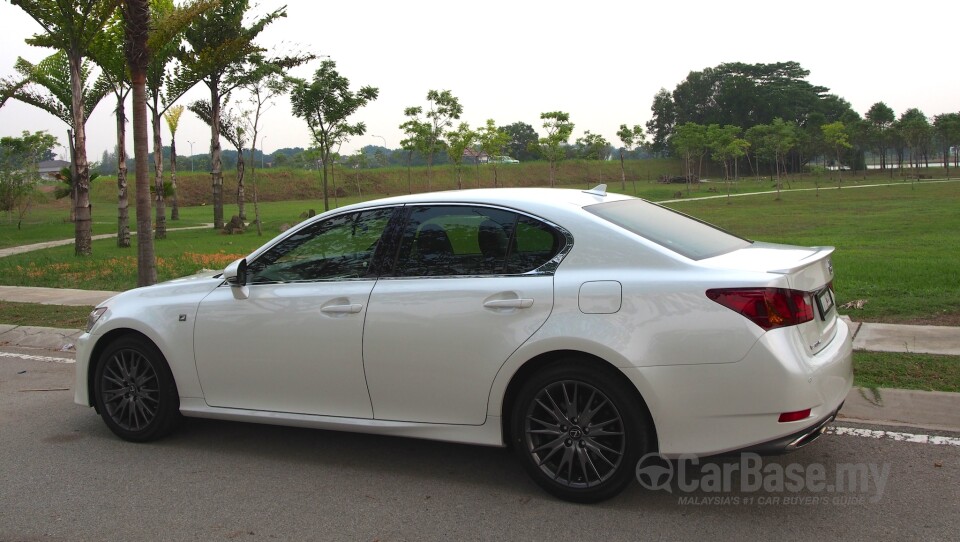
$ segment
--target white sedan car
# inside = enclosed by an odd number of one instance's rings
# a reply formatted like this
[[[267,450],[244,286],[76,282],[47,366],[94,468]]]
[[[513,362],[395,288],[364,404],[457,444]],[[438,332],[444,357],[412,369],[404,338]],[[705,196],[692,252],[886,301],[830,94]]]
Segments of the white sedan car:
[[[852,384],[851,333],[837,315],[832,288],[831,248],[776,245],[746,240],[687,216],[640,199],[606,193],[602,185],[592,190],[510,189],[455,191],[381,199],[330,211],[302,223],[217,274],[199,275],[122,293],[97,307],[77,345],[76,402],[95,407],[111,430],[125,440],[146,441],[168,434],[184,416],[257,422],[512,447],[533,479],[553,495],[579,502],[599,501],[619,493],[632,479],[639,459],[652,451],[668,458],[684,454],[711,455],[741,450],[787,451],[812,442],[835,416]]]

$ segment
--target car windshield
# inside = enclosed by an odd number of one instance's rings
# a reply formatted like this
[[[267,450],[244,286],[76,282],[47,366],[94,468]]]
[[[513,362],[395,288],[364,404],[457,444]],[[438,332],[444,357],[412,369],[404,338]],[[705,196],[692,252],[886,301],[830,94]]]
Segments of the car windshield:
[[[676,211],[639,199],[631,199],[592,205],[585,207],[587,211],[681,255],[694,260],[699,260],[727,253],[750,245],[751,241],[738,237],[712,225]]]

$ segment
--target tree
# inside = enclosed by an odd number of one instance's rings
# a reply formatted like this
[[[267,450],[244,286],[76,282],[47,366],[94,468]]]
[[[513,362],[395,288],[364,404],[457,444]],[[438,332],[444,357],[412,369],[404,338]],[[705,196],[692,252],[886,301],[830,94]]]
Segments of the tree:
[[[407,167],[408,193],[412,193],[411,168],[414,153],[427,154],[429,149],[428,144],[429,136],[431,129],[431,125],[419,118],[423,110],[418,107],[408,107],[404,111],[407,120],[399,126],[404,132],[406,136],[401,142],[401,148],[407,152]]]
[[[736,126],[726,125],[722,127],[716,124],[712,124],[707,127],[706,134],[707,146],[710,151],[712,159],[723,164],[724,170],[724,178],[727,185],[728,203],[730,192],[730,161],[734,160],[734,165],[740,157],[744,156],[750,145],[748,141],[739,137],[742,128]]]
[[[924,113],[918,109],[912,108],[904,112],[899,119],[900,130],[908,149],[910,150],[911,164],[917,171],[921,164],[921,160],[926,160],[928,148],[931,136],[931,126]]]
[[[669,139],[676,124],[676,110],[672,95],[665,88],[661,88],[654,97],[651,109],[652,117],[646,124],[647,132],[652,136],[651,149],[653,153],[663,156],[669,153]]]
[[[596,159],[600,163],[608,155],[610,146],[608,141],[602,135],[591,133],[588,129],[576,142],[583,152],[583,156],[589,160]],[[598,167],[598,184],[602,184],[602,167]]]
[[[684,158],[687,193],[690,193],[693,178],[692,165],[695,159],[699,159],[706,153],[707,147],[707,143],[706,126],[691,122],[688,122],[675,128],[674,133],[671,139],[671,144],[680,156]],[[698,172],[697,178],[701,177]]]
[[[238,216],[242,221],[246,221],[245,208],[245,192],[244,181],[246,164],[243,155],[247,141],[247,135],[243,120],[240,116],[229,109],[225,110],[221,109],[219,134],[233,145],[237,153],[236,167],[237,171],[237,196]],[[213,122],[211,105],[205,100],[199,100],[190,104],[189,109],[208,125]]]
[[[540,117],[543,121],[543,127],[546,132],[546,136],[539,139],[540,154],[549,161],[549,181],[552,188],[555,184],[557,170],[566,153],[564,146],[567,142],[575,126],[570,120],[570,113],[559,111],[541,113]]]
[[[73,78],[68,57],[63,51],[53,54],[35,65],[19,57],[15,67],[19,73],[31,81],[30,85],[24,87],[14,95],[16,99],[45,111],[60,119],[69,127],[68,133],[75,133],[76,128],[72,125],[76,118],[73,111]],[[85,120],[108,91],[107,86],[102,78],[91,83],[92,62],[83,61],[80,69],[82,116]],[[71,221],[77,222],[80,193],[83,189],[80,175],[71,176],[79,181],[72,185],[74,191],[71,196]],[[71,142],[72,156],[76,154],[75,139]],[[85,231],[92,236],[92,224],[88,224]],[[85,206],[89,207],[89,196],[87,191]],[[86,187],[89,191],[89,170]],[[89,241],[87,241],[88,252],[78,254],[89,254]],[[41,87],[43,91],[35,90],[35,86]]]
[[[672,94],[677,124],[692,122],[703,124],[734,125],[748,128],[758,124],[771,124],[776,117],[802,126],[812,112],[819,112],[825,115],[829,122],[840,120],[840,116],[850,108],[849,104],[835,96],[829,95],[826,87],[812,85],[806,79],[810,73],[796,62],[780,62],[767,64],[726,63],[699,71],[690,72],[686,79],[677,85]]]
[[[754,126],[747,130],[746,135],[750,148],[755,150],[759,157],[772,159],[776,177],[777,199],[779,199],[782,186],[781,169],[786,174],[786,155],[799,144],[798,131],[795,124],[787,122],[777,117],[772,123]]]
[[[125,28],[125,52],[131,79],[135,174],[138,265],[138,286],[147,286],[157,282],[156,263],[150,213],[151,209],[147,161],[149,152],[148,143],[147,102],[146,82],[149,63],[149,52],[148,41],[151,15],[148,0],[126,0],[123,5]]]
[[[247,103],[251,108],[240,112],[247,131],[251,134],[251,144],[249,153],[253,191],[254,217],[258,236],[262,236],[262,225],[259,210],[259,189],[256,174],[256,162],[255,158],[256,145],[261,123],[262,115],[273,106],[273,100],[289,91],[292,81],[285,76],[284,70],[312,59],[313,55],[306,55],[281,59],[269,59],[261,54],[253,54],[249,59],[249,66],[240,73],[239,87],[248,93]],[[281,163],[280,158],[286,160],[286,155],[280,154],[276,162]]]
[[[960,113],[949,113],[934,116],[934,127],[939,137],[941,143],[943,154],[943,164],[946,170],[947,178],[950,179],[951,149],[960,146]],[[954,165],[956,166],[956,159],[958,158],[954,154]]]
[[[866,117],[874,129],[874,144],[880,158],[880,169],[886,169],[887,131],[895,120],[895,115],[893,110],[882,101],[873,104],[867,112]]]
[[[13,98],[21,89],[29,83],[29,78],[11,78],[5,77],[0,79],[0,108],[2,108],[8,100]]]
[[[428,104],[425,114],[423,107],[417,106],[406,108],[404,113],[409,119],[400,126],[412,141],[408,146],[425,154],[427,162],[428,190],[432,188],[432,166],[435,153],[443,149],[448,128],[453,127],[453,120],[458,120],[463,112],[463,108],[458,99],[448,90],[429,90],[426,97]]]
[[[178,129],[180,118],[185,108],[181,104],[170,108],[163,114],[171,134],[170,156],[171,176],[171,193],[172,197],[171,208],[171,220],[179,220],[179,208],[178,204],[176,176],[177,170],[176,133]]]
[[[489,157],[501,155],[506,147],[511,144],[511,134],[505,129],[496,127],[493,119],[487,119],[485,126],[478,131],[477,136],[480,150]],[[498,187],[498,174],[497,172],[498,164],[496,160],[489,162],[494,172],[494,188]],[[479,186],[479,176],[478,178],[478,188]]]
[[[58,143],[55,137],[43,131],[32,133],[24,130],[21,137],[0,137],[0,210],[12,216],[15,211],[17,222],[17,230],[21,228],[22,220],[30,207],[36,190],[35,183],[39,176],[38,165],[43,158]]]
[[[254,21],[248,27],[243,24],[249,8],[249,0],[222,0],[213,8],[196,17],[183,33],[190,50],[182,46],[178,53],[178,59],[182,63],[184,71],[202,75],[201,79],[210,92],[211,116],[211,144],[210,148],[214,228],[220,229],[224,227],[223,210],[223,179],[219,127],[220,110],[224,97],[241,81],[229,77],[231,70],[236,70],[251,54],[261,51],[253,42],[268,24],[286,15],[286,8],[282,7]]]
[[[825,142],[834,150],[837,162],[838,179],[838,189],[841,185],[842,181],[842,171],[843,167],[840,155],[843,149],[847,149],[852,148],[845,125],[839,121],[838,121],[821,126]]]
[[[499,128],[508,135],[508,140],[505,145],[506,153],[520,161],[536,160],[538,158],[537,151],[539,137],[533,126],[522,122],[516,122],[509,125]]]
[[[457,175],[457,183],[458,189],[462,189],[462,164],[464,152],[472,146],[477,137],[477,133],[470,128],[468,123],[462,121],[457,129],[449,132],[446,135],[447,139],[446,144],[447,151],[451,161],[455,164]]]
[[[91,50],[91,54],[94,60],[101,68],[102,74],[116,100],[115,112],[117,128],[116,150],[117,154],[117,187],[118,193],[117,246],[121,248],[130,247],[129,202],[127,174],[126,125],[127,121],[125,104],[131,90],[129,73],[124,53],[124,22],[121,14],[117,12],[94,41]]]
[[[625,124],[621,124],[617,133],[622,145],[619,152],[621,168],[621,191],[625,191],[625,176],[624,153],[632,150],[635,146],[642,145],[646,139],[643,131],[643,127],[639,125],[635,125],[631,128]],[[633,192],[636,193],[636,182],[634,179],[633,184]]]
[[[349,89],[349,80],[337,72],[334,60],[327,59],[322,62],[320,68],[315,72],[313,81],[295,80],[292,89],[290,99],[294,115],[305,120],[320,151],[323,170],[322,174],[325,210],[329,210],[328,173],[331,163],[331,154],[333,149],[343,143],[348,137],[362,135],[367,131],[363,122],[352,124],[348,123],[348,118],[358,110],[377,98],[380,92],[376,87],[365,86],[354,92]]]
[[[73,165],[75,174],[76,198],[74,202],[75,214],[75,254],[88,256],[92,251],[92,220],[89,193],[89,165],[87,160],[85,126],[87,115],[84,92],[84,58],[88,56],[91,43],[116,10],[116,0],[10,0],[13,4],[21,8],[42,27],[43,33],[35,35],[27,40],[30,45],[52,48],[63,52],[67,59],[71,93],[70,107],[73,142]]]

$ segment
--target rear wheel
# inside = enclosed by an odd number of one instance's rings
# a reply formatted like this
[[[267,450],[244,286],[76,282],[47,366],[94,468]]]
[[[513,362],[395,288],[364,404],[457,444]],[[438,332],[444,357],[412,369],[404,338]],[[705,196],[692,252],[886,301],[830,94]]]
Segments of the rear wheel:
[[[174,429],[180,420],[178,393],[165,359],[156,346],[144,339],[130,336],[118,339],[108,346],[97,361],[94,377],[96,406],[107,426],[117,435],[126,440],[143,442],[160,438]]]
[[[514,448],[526,470],[538,485],[561,499],[578,502],[597,502],[614,496],[624,489],[633,478],[637,462],[648,451],[647,418],[644,407],[631,391],[610,369],[584,361],[570,360],[544,369],[529,379],[520,390],[512,416],[512,436]]]

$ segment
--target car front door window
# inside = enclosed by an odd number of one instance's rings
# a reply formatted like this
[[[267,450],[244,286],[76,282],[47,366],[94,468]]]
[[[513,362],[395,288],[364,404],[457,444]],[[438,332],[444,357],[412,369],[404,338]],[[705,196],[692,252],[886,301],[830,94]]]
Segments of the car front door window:
[[[393,212],[392,208],[339,215],[306,227],[281,241],[250,264],[251,283],[255,284],[362,278],[368,278],[372,272],[370,264],[381,237]]]

